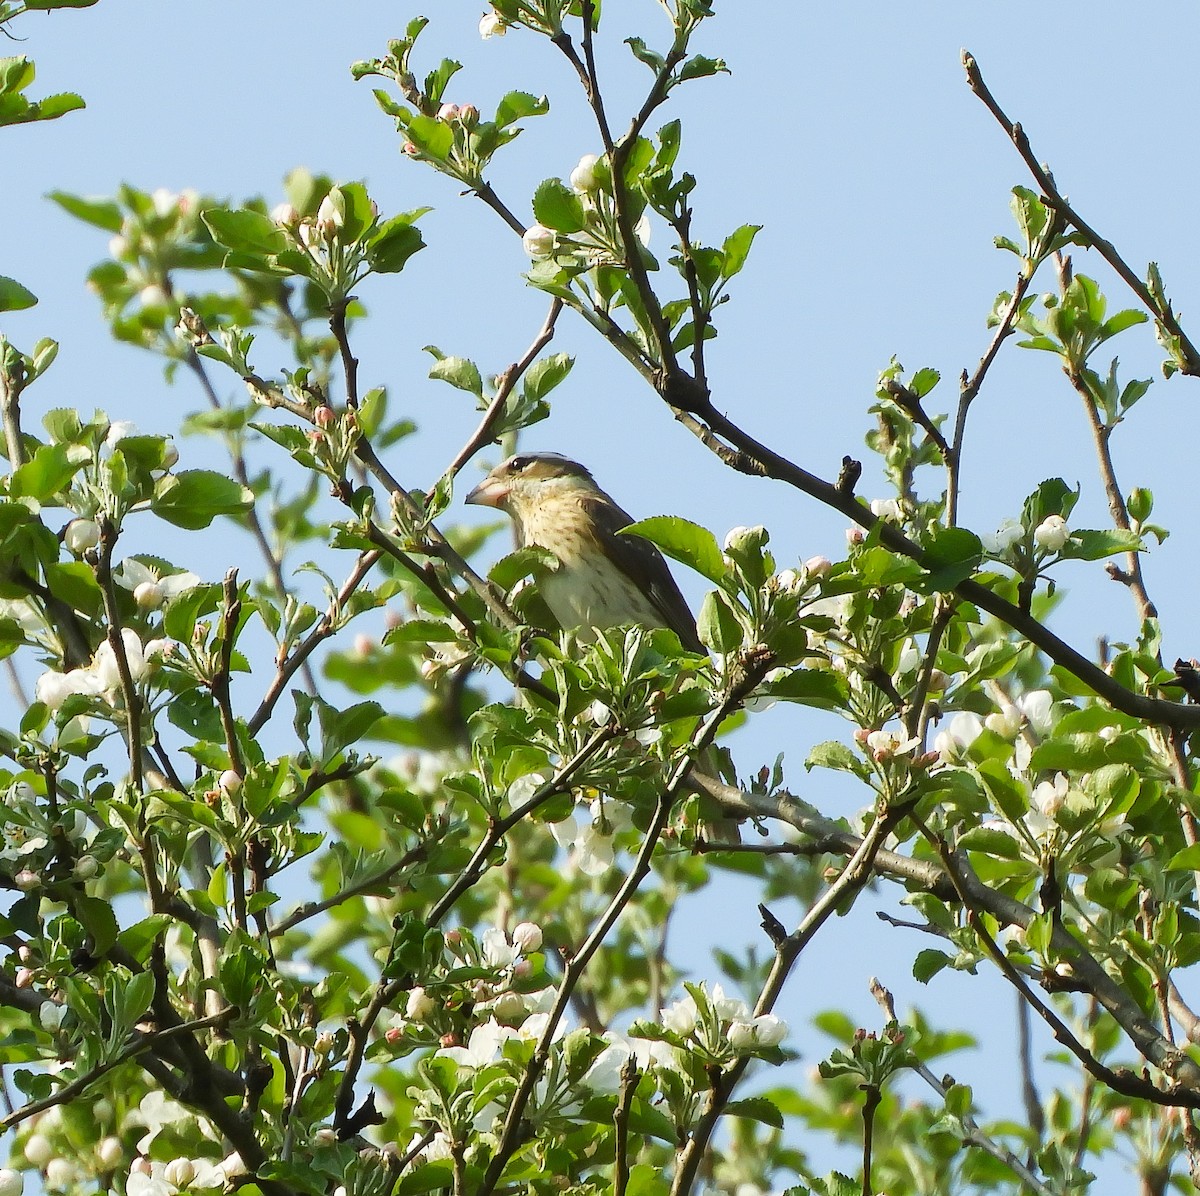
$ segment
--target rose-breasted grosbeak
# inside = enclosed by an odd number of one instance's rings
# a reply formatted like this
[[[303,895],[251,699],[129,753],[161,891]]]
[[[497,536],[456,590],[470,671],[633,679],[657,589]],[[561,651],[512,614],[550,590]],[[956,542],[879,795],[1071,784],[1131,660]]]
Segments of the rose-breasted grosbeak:
[[[555,453],[521,453],[496,466],[466,497],[466,503],[501,509],[512,518],[520,546],[537,546],[555,555],[560,565],[542,579],[539,590],[549,609],[564,629],[603,629],[624,624],[673,629],[686,649],[704,654],[693,617],[659,550],[642,538],[617,534],[634,520],[598,487],[586,467]]]

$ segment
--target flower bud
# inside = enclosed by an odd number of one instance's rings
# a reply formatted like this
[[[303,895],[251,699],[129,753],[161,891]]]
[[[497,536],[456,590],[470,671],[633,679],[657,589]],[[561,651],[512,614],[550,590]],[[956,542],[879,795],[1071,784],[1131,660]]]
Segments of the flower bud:
[[[1034,529],[1034,539],[1036,544],[1050,552],[1057,552],[1061,550],[1069,538],[1070,534],[1066,521],[1061,515],[1049,515]]]
[[[75,1164],[69,1159],[62,1157],[55,1157],[50,1160],[45,1169],[46,1177],[46,1186],[50,1188],[65,1189],[74,1187],[78,1176]]]
[[[492,1011],[497,1021],[506,1024],[511,1024],[522,1020],[527,1011],[524,999],[518,994],[510,991],[502,994],[495,1002]]]
[[[179,461],[179,453],[177,448],[173,442],[168,441],[164,445],[162,459],[162,467],[168,470],[174,467]]]
[[[405,1009],[405,1015],[410,1021],[424,1022],[436,1008],[436,1003],[421,986],[417,986],[409,991]]]
[[[512,944],[523,954],[531,954],[540,950],[543,940],[543,934],[541,929],[537,924],[526,921],[518,924],[512,931]]]
[[[100,873],[100,864],[94,856],[86,854],[79,857],[75,864],[74,870],[74,877],[79,880],[87,880],[92,879]]]
[[[54,1156],[54,1147],[48,1138],[42,1134],[34,1133],[26,1141],[23,1152],[28,1162],[35,1167],[44,1168]]]
[[[21,1196],[23,1189],[23,1176],[15,1170],[5,1168],[0,1170],[0,1196]]]
[[[179,1188],[187,1187],[195,1177],[196,1171],[193,1161],[185,1157],[170,1160],[163,1169],[163,1178],[167,1183]]]
[[[460,109],[458,105],[448,102],[442,104],[439,109],[436,117],[443,122],[451,122],[460,117]]]
[[[506,35],[508,27],[502,18],[494,12],[489,12],[482,17],[479,23],[479,33],[484,40],[494,37]]]
[[[64,532],[64,542],[69,551],[78,557],[86,551],[97,546],[100,539],[100,531],[98,523],[94,519],[74,519],[68,524]]]
[[[125,1153],[120,1139],[114,1136],[107,1136],[97,1143],[95,1150],[97,1160],[102,1168],[109,1171],[115,1170],[124,1161]]]
[[[312,1137],[313,1145],[320,1147],[328,1147],[336,1145],[338,1141],[338,1136],[336,1131],[329,1127],[322,1127],[314,1132]]]
[[[597,191],[600,186],[600,181],[595,168],[599,160],[596,154],[585,154],[580,159],[575,169],[571,172],[569,180],[571,186],[575,191],[586,194]]]
[[[825,556],[817,555],[805,561],[803,567],[806,574],[811,578],[819,579],[828,575],[832,568],[832,562]]]
[[[534,260],[547,260],[553,255],[555,244],[555,232],[536,222],[525,231],[522,242],[524,250],[529,257]]]
[[[243,777],[234,769],[226,769],[218,779],[218,786],[226,795],[233,795],[240,791],[243,783]]]
[[[337,422],[337,415],[333,408],[326,404],[323,404],[315,408],[313,415],[313,421],[320,429],[327,429]]]
[[[404,1028],[395,1026],[388,1029],[385,1033],[385,1041],[390,1045],[394,1045],[403,1040],[405,1033]]]
[[[407,140],[403,143],[402,152],[406,155],[412,157],[416,157],[420,155],[420,149],[412,142]]]
[[[278,225],[285,228],[293,228],[299,223],[299,214],[294,206],[290,203],[284,202],[273,208],[270,213],[270,218]]]
[[[15,874],[14,881],[18,888],[25,892],[29,892],[41,886],[41,877],[37,872],[29,869],[22,869]]]
[[[34,972],[28,967],[22,967],[17,969],[14,978],[15,987],[19,989],[28,988],[32,986],[34,979]]]
[[[344,223],[344,215],[334,198],[336,188],[322,199],[316,217],[316,228],[326,240],[331,240]]]
[[[463,127],[467,129],[472,129],[478,124],[480,115],[477,107],[472,104],[467,104],[460,107],[459,111],[458,118]]]
[[[750,551],[760,551],[765,545],[769,538],[767,531],[762,525],[750,527],[739,526],[732,529],[727,533],[724,543],[724,552],[732,554]]]

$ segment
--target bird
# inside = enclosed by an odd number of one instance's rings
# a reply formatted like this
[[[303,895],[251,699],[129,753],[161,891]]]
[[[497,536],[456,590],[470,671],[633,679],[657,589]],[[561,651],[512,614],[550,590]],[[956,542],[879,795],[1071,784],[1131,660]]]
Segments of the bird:
[[[500,509],[512,519],[519,547],[536,546],[554,555],[558,564],[539,583],[540,594],[563,630],[575,630],[582,641],[594,640],[596,632],[627,624],[673,630],[686,650],[706,655],[691,611],[658,548],[643,538],[618,534],[635,521],[596,483],[589,469],[557,452],[517,453],[495,467],[464,499],[467,504]]]

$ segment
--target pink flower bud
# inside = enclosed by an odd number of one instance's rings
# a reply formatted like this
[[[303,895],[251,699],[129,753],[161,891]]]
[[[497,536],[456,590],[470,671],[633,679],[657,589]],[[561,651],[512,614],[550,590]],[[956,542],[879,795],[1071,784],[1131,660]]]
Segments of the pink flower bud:
[[[449,122],[453,121],[460,116],[460,110],[457,104],[447,102],[442,104],[439,109],[437,115],[438,119],[445,122]]]
[[[38,872],[28,869],[22,869],[15,874],[14,882],[21,891],[28,892],[36,889],[41,886],[41,878]]]
[[[313,421],[319,428],[326,429],[334,425],[337,421],[337,415],[333,408],[325,404],[323,404],[315,408],[313,415]]]
[[[474,128],[478,124],[480,115],[477,107],[472,104],[467,104],[460,107],[458,117],[461,124],[468,129]]]
[[[227,769],[220,776],[218,780],[218,785],[221,790],[228,795],[233,795],[240,791],[243,783],[243,779],[241,775],[233,769]]]

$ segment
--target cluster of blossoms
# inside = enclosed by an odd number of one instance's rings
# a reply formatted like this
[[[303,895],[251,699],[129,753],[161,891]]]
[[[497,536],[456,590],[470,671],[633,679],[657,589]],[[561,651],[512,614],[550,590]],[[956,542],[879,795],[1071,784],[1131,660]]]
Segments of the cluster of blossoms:
[[[778,1049],[788,1034],[788,1024],[773,1014],[755,1015],[745,1001],[725,994],[720,984],[714,984],[710,992],[705,983],[685,985],[686,995],[663,1010],[659,1023],[637,1022],[630,1030],[630,1037],[664,1041],[683,1053],[697,1057],[705,1064],[723,1064],[742,1056],[760,1054]]]
[[[302,216],[291,203],[283,202],[271,210],[270,217],[278,226],[296,240],[306,251],[313,252],[327,248],[337,241],[345,222],[345,207],[339,203],[338,189],[334,188],[322,199],[315,216]],[[372,221],[378,219],[378,208],[374,201],[369,201]]]
[[[106,639],[99,647],[90,663],[65,673],[48,669],[35,682],[35,697],[51,710],[56,712],[73,694],[94,698],[114,708],[122,706],[122,683],[120,665],[112,644]],[[162,662],[174,649],[173,641],[162,638],[155,638],[143,643],[137,632],[130,628],[123,628],[121,634],[124,656],[134,685],[139,685],[150,677]]]
[[[30,1120],[30,1131],[17,1150],[27,1164],[41,1173],[42,1187],[48,1192],[70,1192],[98,1179],[102,1188],[111,1186],[112,1176],[123,1174],[126,1196],[173,1196],[182,1190],[222,1191],[248,1170],[239,1156],[150,1159],[156,1137],[169,1126],[175,1130],[193,1128],[216,1152],[220,1139],[210,1126],[177,1102],[153,1090],[121,1116],[107,1097],[93,1103],[91,1113],[101,1134],[89,1154],[80,1151],[63,1119],[61,1106],[54,1106]],[[0,1196],[20,1196],[23,1178],[18,1172],[0,1171]],[[143,1131],[135,1144],[136,1155],[130,1160],[125,1142],[137,1130]]]
[[[935,739],[935,747],[950,762],[968,762],[972,746],[985,730],[1013,745],[1006,770],[1026,791],[1026,808],[1019,815],[1007,809],[1003,818],[991,818],[983,825],[996,829],[1011,829],[1017,832],[1017,841],[1031,860],[1039,861],[1045,850],[1051,850],[1071,867],[1071,859],[1065,853],[1069,844],[1098,848],[1099,854],[1088,851],[1087,867],[1099,866],[1117,851],[1117,842],[1129,828],[1123,816],[1118,813],[1080,822],[1071,812],[1091,807],[1082,787],[1087,785],[1086,774],[1074,784],[1062,771],[1035,782],[1029,772],[1036,745],[1051,734],[1063,712],[1056,708],[1050,692],[1036,689],[1004,704],[1001,709],[981,718],[973,712],[957,712]],[[1110,740],[1118,734],[1116,727],[1105,727],[1097,733],[1102,740]]]
[[[1028,531],[1020,520],[1009,518],[1002,520],[995,532],[979,536],[985,552],[993,556],[1004,558],[1014,546],[1024,541]],[[1056,553],[1062,550],[1070,538],[1070,530],[1064,516],[1051,513],[1032,530],[1033,544],[1047,553]]]
[[[114,260],[125,263],[128,283],[136,289],[139,303],[144,308],[169,306],[172,301],[165,285],[163,243],[164,238],[175,238],[182,244],[192,236],[201,206],[199,194],[191,189],[176,193],[164,188],[158,188],[150,194],[152,209],[149,213],[132,213],[125,216],[120,231],[109,241],[109,251]]]
[[[57,817],[51,817],[45,804],[39,801],[34,786],[25,780],[16,780],[3,793],[3,818],[0,822],[0,865],[10,872],[17,889],[27,892],[40,888],[44,882],[44,866],[55,854],[54,843],[59,840],[70,844],[74,855],[73,875],[76,880],[89,880],[99,872],[98,860],[86,852],[95,832],[83,811],[78,808],[60,811]],[[27,987],[34,979],[28,966],[22,966],[16,974],[17,987]],[[21,947],[22,965],[34,962],[27,945]]]
[[[585,269],[606,264],[621,264],[625,257],[615,219],[615,212],[609,195],[611,184],[606,161],[594,153],[582,156],[569,177],[570,186],[581,202],[586,221],[586,227],[569,235],[554,230],[539,222],[528,227],[523,234],[523,249],[534,262],[551,260]],[[634,228],[634,233],[644,248],[649,246],[651,229],[648,215],[643,211]]]

